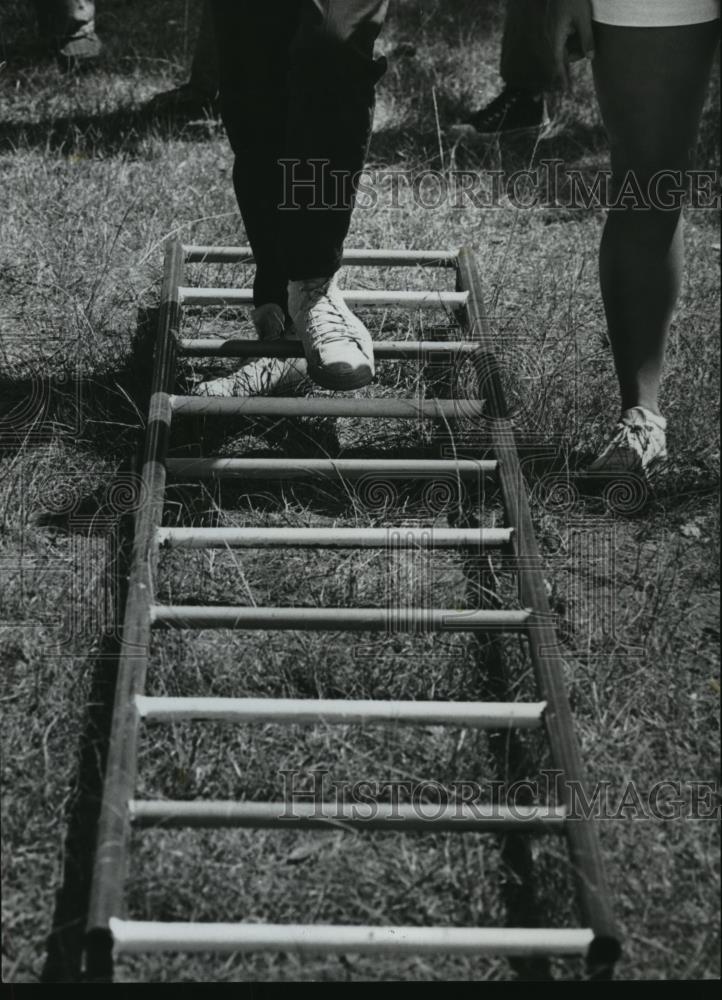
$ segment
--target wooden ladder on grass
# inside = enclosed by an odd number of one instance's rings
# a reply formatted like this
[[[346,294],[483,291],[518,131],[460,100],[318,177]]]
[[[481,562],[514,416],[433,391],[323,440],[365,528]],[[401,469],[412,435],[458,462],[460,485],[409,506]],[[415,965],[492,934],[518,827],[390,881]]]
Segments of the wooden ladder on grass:
[[[177,356],[303,357],[299,341],[181,340],[181,311],[188,305],[251,305],[249,289],[185,287],[184,264],[250,262],[250,250],[173,244],[167,249],[142,474],[143,502],[138,510],[91,893],[86,952],[87,978],[95,981],[112,979],[113,956],[124,953],[206,951],[224,953],[251,951],[539,956],[586,956],[590,975],[610,976],[620,950],[592,819],[569,816],[571,786],[585,788],[581,759],[563,679],[562,665],[522,473],[483,307],[480,281],[472,252],[347,250],[344,265],[421,266],[454,269],[455,291],[346,291],[343,296],[350,305],[452,308],[462,329],[459,341],[376,342],[376,359],[471,358],[480,384],[478,398],[417,400],[341,397],[215,398],[174,395]],[[428,820],[408,805],[378,806],[373,820],[342,815],[343,823],[353,828],[467,832],[560,833],[566,836],[583,925],[567,928],[509,927],[420,927],[135,921],[124,918],[124,885],[131,828],[182,827],[329,828],[323,804],[295,804],[289,820],[288,803],[140,800],[134,797],[140,724],[219,719],[228,722],[411,724],[472,727],[493,731],[545,727],[553,767],[560,773],[561,802],[523,807],[453,805]],[[539,702],[364,701],[257,698],[149,698],[145,693],[151,634],[157,628],[364,631],[414,631],[420,627],[439,631],[512,632],[525,635],[539,695]],[[385,548],[501,550],[513,556],[521,610],[452,609],[165,606],[154,601],[154,575],[161,546],[202,548],[237,547]],[[328,477],[351,481],[373,474],[416,478],[493,476],[499,483],[506,519],[505,528],[167,528],[162,525],[167,474],[193,479],[271,480]],[[234,458],[166,459],[171,422],[187,416],[249,416],[474,419],[486,419],[492,458],[443,460]],[[339,804],[332,804],[332,818],[339,822]]]

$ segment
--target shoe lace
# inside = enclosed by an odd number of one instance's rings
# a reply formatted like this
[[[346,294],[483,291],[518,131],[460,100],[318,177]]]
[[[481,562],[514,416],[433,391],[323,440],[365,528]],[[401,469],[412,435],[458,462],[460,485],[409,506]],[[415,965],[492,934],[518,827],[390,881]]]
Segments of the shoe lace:
[[[634,439],[637,439],[642,451],[646,450],[650,442],[652,434],[652,428],[645,423],[637,422],[633,422],[626,417],[620,422],[617,438],[616,446],[623,444],[631,444]]]
[[[337,342],[347,342],[352,339],[360,348],[362,341],[361,334],[349,326],[344,315],[329,293],[329,284],[326,278],[306,283],[305,291],[309,305],[309,312],[313,307],[314,319],[314,340],[319,344],[324,346]]]

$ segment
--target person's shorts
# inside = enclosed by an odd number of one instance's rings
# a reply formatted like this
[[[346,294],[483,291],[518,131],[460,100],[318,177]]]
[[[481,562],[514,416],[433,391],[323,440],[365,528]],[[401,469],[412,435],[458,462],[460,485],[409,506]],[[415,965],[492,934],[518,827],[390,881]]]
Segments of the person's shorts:
[[[607,24],[630,27],[656,27],[688,25],[712,21],[720,17],[720,0],[592,0],[593,16],[596,21]]]

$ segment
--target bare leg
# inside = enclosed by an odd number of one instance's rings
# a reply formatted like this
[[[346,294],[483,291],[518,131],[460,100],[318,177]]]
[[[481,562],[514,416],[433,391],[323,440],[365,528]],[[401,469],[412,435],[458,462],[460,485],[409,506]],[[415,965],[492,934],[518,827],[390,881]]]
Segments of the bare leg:
[[[595,23],[596,52],[593,65],[599,104],[610,139],[614,182],[617,187],[631,171],[643,193],[649,190],[651,179],[664,171],[683,172],[690,167],[719,30],[718,22],[688,26],[664,28],[623,28]],[[622,411],[638,406],[659,415],[659,392],[665,348],[672,316],[679,292],[683,263],[681,207],[635,207],[630,204],[609,210],[600,249],[600,278],[609,331],[621,393]],[[658,192],[662,198],[671,196],[671,190],[662,185]]]

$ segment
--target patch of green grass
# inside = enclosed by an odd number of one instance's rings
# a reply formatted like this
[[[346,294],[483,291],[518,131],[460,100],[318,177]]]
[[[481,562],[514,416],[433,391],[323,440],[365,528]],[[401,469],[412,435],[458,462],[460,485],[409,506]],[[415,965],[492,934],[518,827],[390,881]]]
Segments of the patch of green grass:
[[[165,240],[239,244],[243,238],[232,193],[230,152],[221,129],[209,123],[175,127],[141,113],[150,95],[182,79],[195,28],[171,0],[151,5],[110,0],[98,13],[108,56],[96,71],[76,78],[31,58],[27,4],[9,3],[0,76],[0,381],[5,415],[0,442],[3,764],[4,980],[19,983],[40,979],[61,885],[72,875],[64,842],[87,766],[83,749],[104,676],[107,635],[118,622],[114,581],[121,527],[133,501],[117,489],[143,428],[149,367],[142,346],[158,293]],[[596,501],[555,502],[535,475],[532,503],[566,655],[566,679],[591,780],[648,789],[660,780],[709,782],[718,779],[718,369],[719,257],[712,213],[688,212],[686,280],[671,339],[664,391],[674,457],[643,515],[622,519]],[[503,882],[512,878],[491,838],[477,837],[157,831],[134,836],[129,902],[136,917],[492,924],[504,919]],[[603,216],[594,210],[442,207],[421,211],[408,200],[356,211],[350,245],[476,248],[490,317],[521,439],[534,446],[551,441],[554,465],[597,448],[615,414],[616,389],[597,286],[596,255]],[[191,637],[170,633],[154,640],[150,693],[322,697],[481,698],[485,689],[473,652],[461,637],[360,638],[352,643],[310,634],[224,637],[208,632]],[[495,766],[489,739],[464,731],[189,726],[148,730],[141,747],[140,791],[167,796],[226,795],[255,799],[280,795],[278,769],[326,766],[336,778],[483,780]],[[618,818],[600,822],[602,847],[626,948],[619,975],[633,980],[717,978],[717,825],[705,819],[641,820]],[[396,4],[383,43],[392,63],[381,89],[370,164],[408,176],[453,167],[455,157],[436,127],[494,95],[499,47],[499,5],[469,0]],[[433,573],[422,559],[219,552],[164,554],[159,582],[163,600],[213,599],[306,604],[382,604],[391,586],[401,599],[463,601],[465,583],[457,560],[441,561]],[[125,981],[371,981],[508,979],[513,971],[505,961],[259,956],[124,959],[117,973]],[[182,483],[169,492],[167,523],[357,524],[418,521],[426,511],[418,492],[400,496],[395,508],[329,489],[192,490]],[[317,422],[238,426],[235,439],[222,440],[208,421],[204,447],[225,453],[272,448],[277,455],[429,447],[428,428]],[[455,165],[484,172],[559,157],[589,173],[606,165],[606,146],[587,71],[579,66],[573,95],[557,98],[558,134],[531,150],[489,147]],[[557,924],[574,921],[561,843],[538,842],[542,912]],[[368,315],[375,337],[401,338],[449,320],[387,312]],[[386,364],[374,392],[414,392],[418,382],[411,367]],[[716,165],[715,84],[700,145],[700,166]],[[237,313],[186,317],[193,330],[238,330]],[[399,274],[359,270],[353,285],[398,284]],[[174,437],[176,455],[200,450],[197,426]],[[242,268],[208,268],[215,282],[248,280]],[[500,518],[496,496],[484,498],[483,522]],[[510,646],[522,698],[531,683]],[[410,273],[406,287],[427,287],[428,273]],[[576,965],[559,963],[559,976],[579,975]],[[183,384],[202,369],[181,365]],[[398,50],[411,39],[415,54]]]

